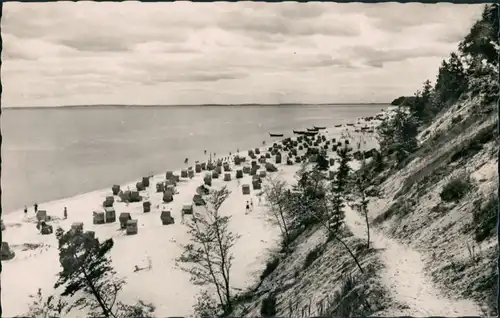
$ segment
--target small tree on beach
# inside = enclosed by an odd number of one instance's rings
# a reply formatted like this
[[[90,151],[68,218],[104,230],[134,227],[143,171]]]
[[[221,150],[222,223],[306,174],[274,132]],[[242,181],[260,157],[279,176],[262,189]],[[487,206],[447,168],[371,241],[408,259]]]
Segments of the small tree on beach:
[[[154,309],[153,304],[145,304],[141,301],[135,305],[127,305],[117,301],[117,296],[126,282],[116,277],[116,272],[112,266],[109,254],[114,244],[113,239],[108,239],[101,243],[92,232],[86,232],[75,230],[64,231],[60,228],[56,230],[59,248],[59,259],[62,270],[58,275],[58,280],[53,288],[65,287],[60,296],[71,297],[79,292],[79,296],[73,305],[69,307],[68,311],[75,307],[83,308],[88,307],[91,311],[91,315],[101,317],[108,317],[119,318],[132,317],[140,311],[142,317],[149,317]]]
[[[365,219],[367,230],[367,248],[371,247],[370,246],[370,231],[368,215],[368,205],[369,201],[367,196],[366,191],[369,185],[369,180],[370,178],[369,171],[366,167],[366,161],[364,157],[361,163],[361,167],[356,174],[356,178],[354,182],[354,186],[356,194],[360,197],[360,202],[358,206],[357,204],[358,211],[362,213]]]
[[[286,248],[289,241],[289,234],[290,218],[288,214],[287,203],[287,183],[278,177],[272,177],[270,176],[267,183],[264,188],[263,192],[266,200],[269,206],[269,211],[275,224],[279,226],[282,236]]]
[[[215,288],[221,308],[226,312],[230,312],[232,308],[231,294],[230,275],[232,264],[234,257],[231,251],[239,236],[229,230],[229,226],[230,216],[220,216],[219,211],[222,205],[230,193],[225,186],[222,189],[213,191],[210,195],[205,210],[201,213],[193,213],[192,222],[188,223],[189,233],[192,239],[192,243],[185,245],[184,250],[178,261],[185,263],[190,263],[195,266],[183,269],[191,274],[191,280],[196,284],[204,285],[209,284]]]
[[[347,187],[351,170],[349,163],[352,159],[351,150],[346,145],[336,151],[339,157],[339,166],[334,179],[330,184],[330,203],[331,207],[330,218],[326,226],[329,232],[329,238],[336,240],[344,246],[357,265],[361,272],[364,272],[357,258],[354,253],[345,242],[341,239],[340,234],[341,226],[343,225],[345,216],[344,212],[345,202],[345,196],[347,192]]]
[[[300,223],[304,224],[304,221],[318,223],[327,229],[329,233],[329,239],[334,239],[343,245],[355,262],[362,273],[363,270],[355,254],[341,238],[339,231],[344,219],[343,209],[344,205],[343,192],[346,188],[350,170],[348,164],[351,157],[349,148],[345,147],[344,150],[339,150],[340,162],[340,166],[336,174],[335,182],[330,183],[328,192],[326,181],[326,176],[314,168],[310,171],[304,168],[298,171],[298,184],[293,187],[294,192],[290,192],[288,201],[290,212]],[[329,191],[330,196],[326,196]]]
[[[316,167],[311,170],[309,170],[304,167],[297,172],[297,177],[298,181],[296,185],[292,186],[293,191],[288,191],[287,196],[286,203],[288,207],[288,214],[293,222],[307,226],[318,223],[325,220],[326,212],[324,205],[322,203],[326,196],[325,184],[326,176],[320,171]]]
[[[333,232],[339,232],[343,224],[345,216],[344,212],[345,204],[345,197],[347,190],[348,179],[351,169],[348,164],[351,160],[351,155],[348,147],[343,147],[336,150],[339,157],[339,165],[334,178],[330,184],[330,202],[331,206],[329,222],[329,226]]]

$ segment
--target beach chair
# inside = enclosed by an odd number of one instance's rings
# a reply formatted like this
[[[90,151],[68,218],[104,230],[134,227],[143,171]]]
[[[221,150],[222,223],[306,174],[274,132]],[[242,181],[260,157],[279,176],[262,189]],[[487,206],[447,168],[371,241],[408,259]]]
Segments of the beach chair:
[[[79,232],[83,231],[84,224],[82,223],[84,222],[74,222],[73,224],[72,222],[71,229],[73,231],[81,231]]]
[[[138,220],[134,219],[135,220],[128,220],[126,224],[126,235],[134,235],[138,233]]]
[[[95,211],[93,213],[93,224],[104,224],[105,222],[105,212]]]
[[[194,204],[197,206],[202,206],[206,205],[206,203],[200,194],[194,194],[193,199]]]
[[[114,203],[114,197],[112,196],[107,196],[103,202],[103,207],[112,207]]]
[[[104,207],[105,217],[105,222],[108,223],[112,223],[116,221],[116,213],[114,208],[112,207],[106,207],[105,209]]]
[[[0,255],[1,261],[11,260],[15,256],[15,252],[11,250],[9,245],[8,242],[3,241],[1,246]]]
[[[47,212],[44,210],[38,210],[36,214],[36,217],[38,221],[46,221],[48,219]]]
[[[187,204],[182,207],[182,213],[187,214],[193,214],[193,208],[192,204]]]
[[[242,187],[242,194],[245,195],[249,195],[250,193],[250,186],[247,184],[243,184]]]
[[[162,211],[161,216],[160,214],[160,218],[161,220],[163,225],[167,225],[174,224],[175,222],[174,218],[171,216],[171,212],[169,211]]]
[[[121,229],[126,229],[127,227],[127,222],[130,220],[132,220],[130,213],[126,212],[122,212],[119,217],[120,225]]]
[[[118,195],[120,191],[120,186],[118,185],[113,185],[112,187],[112,191],[113,195]]]
[[[151,210],[151,202],[147,201],[143,202],[143,212],[146,213],[150,212]]]

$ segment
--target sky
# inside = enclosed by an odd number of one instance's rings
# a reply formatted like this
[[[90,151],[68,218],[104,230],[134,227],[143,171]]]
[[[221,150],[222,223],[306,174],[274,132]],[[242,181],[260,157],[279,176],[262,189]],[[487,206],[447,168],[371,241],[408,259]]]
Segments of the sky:
[[[276,103],[384,103],[402,95],[412,95],[426,79],[434,80],[441,60],[448,57],[482,12],[483,5],[429,4],[385,4],[287,3],[193,3],[189,2],[159,3],[126,2],[122,3],[66,2],[42,3],[4,3],[1,25],[3,41],[2,63],[3,107],[113,104],[146,105]]]

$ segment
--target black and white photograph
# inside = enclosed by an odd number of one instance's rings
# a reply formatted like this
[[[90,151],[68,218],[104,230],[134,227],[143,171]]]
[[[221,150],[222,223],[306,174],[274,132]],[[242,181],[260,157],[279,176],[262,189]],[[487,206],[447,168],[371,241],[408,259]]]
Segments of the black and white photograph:
[[[1,317],[123,317],[359,317],[498,316],[498,196],[499,4],[409,3],[257,2],[137,2],[50,1],[37,3],[1,2],[1,209]]]

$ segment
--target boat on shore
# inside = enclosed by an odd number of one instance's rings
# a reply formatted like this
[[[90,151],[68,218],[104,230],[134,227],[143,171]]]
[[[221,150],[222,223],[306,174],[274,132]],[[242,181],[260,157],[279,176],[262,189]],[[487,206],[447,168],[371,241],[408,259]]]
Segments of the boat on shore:
[[[293,130],[294,135],[295,134],[309,136],[314,136],[318,134],[320,132],[317,130],[312,129],[314,130],[312,130],[308,129],[308,131],[299,131]]]
[[[310,136],[314,136],[318,134],[320,132],[316,131],[308,131],[303,133],[305,134],[303,135]]]
[[[327,128],[324,126],[314,126],[313,125],[314,129],[319,130],[323,130]]]
[[[277,134],[269,133],[270,137],[282,137],[285,135],[283,134]]]
[[[315,128],[307,128],[307,131],[310,132],[316,132],[319,130]]]

